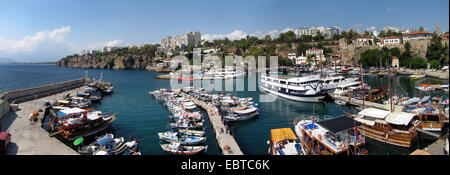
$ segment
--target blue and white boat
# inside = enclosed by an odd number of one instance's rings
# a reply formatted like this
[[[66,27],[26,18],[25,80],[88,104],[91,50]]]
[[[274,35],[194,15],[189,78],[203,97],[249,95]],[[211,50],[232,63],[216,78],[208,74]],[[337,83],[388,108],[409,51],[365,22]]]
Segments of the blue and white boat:
[[[162,132],[160,132],[158,133],[159,139],[164,141],[171,142],[178,142],[183,145],[196,145],[202,143],[206,141],[206,138],[204,137],[192,136],[181,135],[180,133],[172,131]]]

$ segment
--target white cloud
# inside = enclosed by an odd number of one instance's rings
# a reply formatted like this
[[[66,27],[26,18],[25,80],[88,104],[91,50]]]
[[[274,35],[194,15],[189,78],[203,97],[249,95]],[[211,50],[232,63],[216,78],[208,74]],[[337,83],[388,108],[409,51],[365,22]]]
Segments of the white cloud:
[[[34,51],[43,46],[45,46],[49,44],[63,44],[65,41],[65,36],[71,31],[71,27],[69,26],[64,26],[64,27],[50,31],[46,30],[41,32],[39,32],[32,36],[25,36],[23,39],[19,40],[7,40],[0,38],[0,52],[6,52],[10,54],[20,52],[30,52]]]
[[[230,40],[238,40],[246,37],[247,35],[246,33],[241,30],[236,30],[231,33],[227,34],[205,34],[200,37],[205,40],[212,41],[218,39],[224,39],[225,37],[229,39]]]
[[[117,46],[121,45],[123,42],[122,40],[111,40],[113,41],[102,42],[91,44],[89,44],[89,49],[86,50],[96,50],[106,46],[106,47],[110,47]],[[127,45],[129,44],[128,42]]]
[[[376,27],[375,26],[372,26],[368,27],[364,30],[371,32],[372,32],[376,31]]]

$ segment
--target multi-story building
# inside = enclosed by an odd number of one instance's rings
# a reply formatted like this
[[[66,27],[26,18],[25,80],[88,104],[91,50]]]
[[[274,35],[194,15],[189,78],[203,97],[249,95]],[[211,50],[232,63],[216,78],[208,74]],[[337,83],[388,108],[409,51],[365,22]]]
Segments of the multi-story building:
[[[302,55],[296,58],[295,59],[295,64],[298,65],[303,65],[303,66],[307,64],[307,57],[306,57]]]
[[[319,32],[320,31],[314,28],[299,28],[294,31],[294,32],[298,38],[299,37],[300,37],[304,35],[317,36]]]
[[[432,34],[428,32],[420,31],[415,31],[417,32],[412,32],[404,34],[403,37],[403,41],[406,42],[407,42],[411,40],[429,39],[431,39],[432,38]]]
[[[372,36],[358,36],[356,40],[356,43],[359,45],[368,45],[375,44],[374,39]]]
[[[194,46],[200,43],[201,39],[201,35],[199,31],[193,31],[189,32],[185,33],[187,34],[176,35],[175,37],[171,36],[166,37],[161,40],[161,46],[164,48],[174,48],[177,46],[181,48],[185,48],[189,46]]]
[[[334,36],[332,35],[338,35],[339,33],[339,28],[333,26],[333,27],[326,28],[324,29],[320,27],[320,28],[313,27],[311,28],[299,28],[294,31],[297,37],[298,38],[304,35],[316,36],[320,33],[321,35],[325,36],[325,39],[330,39]]]
[[[395,36],[389,36],[391,37],[382,38],[381,41],[381,45],[385,45],[396,44],[401,44],[401,39],[399,37]]]
[[[323,49],[313,48],[309,48],[311,49],[306,50],[306,56],[311,55],[315,55],[317,57],[323,57]]]

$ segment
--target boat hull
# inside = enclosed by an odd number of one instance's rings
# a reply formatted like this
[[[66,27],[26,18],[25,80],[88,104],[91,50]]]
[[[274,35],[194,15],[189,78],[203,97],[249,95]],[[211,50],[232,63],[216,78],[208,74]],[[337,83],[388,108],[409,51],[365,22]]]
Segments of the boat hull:
[[[315,103],[323,101],[323,100],[325,97],[325,95],[324,94],[320,94],[309,96],[297,96],[285,94],[272,90],[266,88],[261,86],[261,89],[265,91],[273,94],[290,100],[304,102],[308,102]]]

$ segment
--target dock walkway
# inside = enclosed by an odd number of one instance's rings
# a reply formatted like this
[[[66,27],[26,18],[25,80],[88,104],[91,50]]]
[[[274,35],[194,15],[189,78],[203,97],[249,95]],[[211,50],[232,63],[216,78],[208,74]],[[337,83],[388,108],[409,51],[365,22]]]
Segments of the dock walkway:
[[[330,94],[331,97],[335,100],[340,100],[352,105],[359,106],[363,107],[363,101],[361,100],[356,99],[344,96],[334,95]],[[388,103],[388,105],[377,103],[372,102],[368,101],[364,101],[364,106],[367,107],[371,107],[384,110],[390,110],[390,106]],[[403,106],[393,105],[393,110],[396,111],[401,111],[403,110]]]
[[[219,147],[221,148],[224,155],[243,155],[243,153],[240,148],[233,136],[221,131],[225,131],[225,127],[221,120],[221,117],[218,111],[217,107],[216,107],[211,103],[207,103],[199,100],[195,98],[191,97],[188,96],[188,99],[192,100],[195,104],[207,111],[210,123],[211,123],[215,132],[216,137]],[[223,149],[227,146],[229,146],[227,150]],[[184,93],[181,94],[184,96]]]
[[[56,100],[62,99],[65,94],[75,94],[79,91],[83,91],[84,87],[73,89],[45,97],[40,98],[18,104],[18,110],[7,113],[4,117],[0,119],[1,129],[8,131],[11,135],[11,142],[4,154],[11,155],[78,155],[78,153],[54,137],[49,137],[49,133],[42,128],[41,125],[45,109],[44,104],[47,100],[52,103]],[[28,120],[29,115],[34,111],[37,111],[42,108],[42,112],[39,112],[38,121],[33,123]]]
[[[444,150],[443,150],[446,140],[444,139],[448,138],[449,134],[447,132],[447,134],[441,137],[436,141],[432,144],[425,148],[424,151],[428,152],[433,155],[445,155]]]

